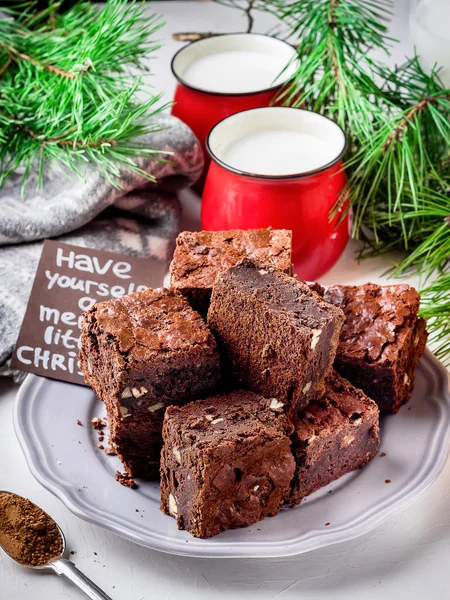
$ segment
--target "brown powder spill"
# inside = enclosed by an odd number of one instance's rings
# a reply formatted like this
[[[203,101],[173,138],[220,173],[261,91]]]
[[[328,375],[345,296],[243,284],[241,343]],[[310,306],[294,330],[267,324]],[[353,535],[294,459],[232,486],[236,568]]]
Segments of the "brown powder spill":
[[[0,545],[17,561],[23,564],[35,566],[42,566],[48,564],[51,559],[61,555],[63,548],[63,541],[56,523],[40,508],[27,499],[14,494],[0,493]]]

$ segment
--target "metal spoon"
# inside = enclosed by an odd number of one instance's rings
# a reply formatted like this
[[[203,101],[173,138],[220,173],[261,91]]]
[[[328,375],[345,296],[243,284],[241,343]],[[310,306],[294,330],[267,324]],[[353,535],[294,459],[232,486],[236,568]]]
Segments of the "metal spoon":
[[[106,594],[93,582],[76,567],[75,564],[63,557],[66,549],[66,541],[63,532],[57,523],[53,521],[57,527],[61,537],[63,547],[61,555],[55,558],[51,559],[47,565],[39,566],[30,565],[19,563],[23,566],[39,570],[53,570],[56,574],[60,576],[64,575],[83,591],[87,596],[93,600],[113,600]],[[0,490],[0,494],[12,494],[12,492]],[[6,554],[15,561],[15,559],[3,548]]]

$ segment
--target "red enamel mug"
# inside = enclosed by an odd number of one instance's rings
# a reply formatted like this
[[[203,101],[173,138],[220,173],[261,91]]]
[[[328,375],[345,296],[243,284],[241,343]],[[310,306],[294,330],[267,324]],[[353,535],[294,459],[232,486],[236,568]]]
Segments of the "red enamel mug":
[[[173,58],[171,66],[172,71],[178,82],[175,93],[172,114],[179,118],[191,128],[199,140],[205,152],[205,160],[209,164],[209,157],[206,151],[206,139],[213,126],[228,116],[248,109],[269,106],[277,92],[296,70],[296,51],[289,43],[266,35],[251,33],[221,34],[196,41],[179,50]]]
[[[342,192],[346,182],[342,159],[346,149],[346,136],[340,127],[330,119],[310,111],[292,108],[268,107],[245,111],[226,118],[213,128],[207,139],[207,148],[212,160],[209,167],[203,194],[201,219],[203,230],[253,229],[271,227],[293,230],[293,261],[296,274],[303,280],[316,280],[326,273],[340,257],[349,239],[349,214],[337,225],[344,208],[330,221],[330,211]]]

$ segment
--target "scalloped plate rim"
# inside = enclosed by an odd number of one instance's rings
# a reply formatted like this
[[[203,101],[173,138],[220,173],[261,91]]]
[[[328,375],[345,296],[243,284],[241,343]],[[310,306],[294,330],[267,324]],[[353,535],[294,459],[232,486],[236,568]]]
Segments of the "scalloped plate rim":
[[[14,408],[14,428],[31,472],[38,482],[62,501],[65,506],[76,516],[86,521],[99,526],[130,541],[157,551],[191,557],[232,558],[269,558],[293,556],[334,544],[351,540],[367,533],[385,521],[422,494],[432,485],[444,468],[450,449],[450,396],[448,386],[449,376],[444,366],[427,350],[422,359],[426,371],[432,370],[436,376],[436,396],[445,398],[440,403],[440,410],[446,410],[433,437],[432,450],[416,475],[403,491],[385,499],[381,509],[372,508],[369,512],[359,514],[354,523],[346,523],[325,531],[313,529],[299,537],[283,541],[272,541],[265,544],[258,542],[243,542],[214,545],[208,540],[198,540],[192,537],[192,544],[176,544],[171,540],[166,540],[163,535],[154,532],[141,537],[128,527],[123,525],[102,514],[96,514],[95,507],[83,505],[78,496],[75,503],[70,488],[64,487],[42,460],[45,453],[42,446],[36,448],[26,437],[22,427],[20,409],[30,391],[35,394],[49,380],[35,375],[29,374],[18,391]]]

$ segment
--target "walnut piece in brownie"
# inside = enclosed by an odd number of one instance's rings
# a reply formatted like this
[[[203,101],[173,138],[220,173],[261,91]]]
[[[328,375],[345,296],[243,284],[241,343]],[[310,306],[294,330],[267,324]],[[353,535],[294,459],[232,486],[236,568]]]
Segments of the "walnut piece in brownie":
[[[256,258],[262,262],[276,267],[290,275],[292,270],[291,255],[292,233],[287,230],[275,230],[269,229],[186,232],[181,232],[176,241],[176,247],[170,268],[171,280],[171,286],[181,292],[188,300],[193,308],[206,318],[212,290],[217,274],[235,265],[246,257]]]
[[[291,503],[297,505],[303,498],[347,473],[364,466],[375,456],[379,447],[379,410],[375,402],[368,398],[365,394],[335,372],[327,379],[325,395],[321,400],[312,400],[296,421],[293,439],[293,451],[296,463],[296,469],[292,484]]]
[[[213,392],[220,379],[219,353],[213,337],[200,315],[193,310],[182,296],[165,289],[147,290],[94,305],[84,316],[79,359],[86,381],[106,404],[110,429],[111,442],[124,464],[127,474],[132,477],[158,478],[163,416],[167,405],[177,405],[206,396]]]
[[[311,398],[322,396],[324,389],[324,379],[331,371],[344,318],[342,311],[326,302],[306,284],[272,267],[262,266],[245,258],[242,263],[219,275],[214,286],[208,317],[208,323],[217,340],[223,356],[223,371],[236,386],[262,394],[267,397],[275,397],[289,405],[292,413],[302,409]]]
[[[417,316],[421,297],[414,288],[406,284],[383,286],[369,283],[361,286],[332,286],[325,292],[324,299],[343,309],[345,316],[345,322],[341,332],[335,367],[342,375],[376,401],[382,412],[396,413],[411,396],[417,364],[426,346],[427,334],[425,321]]]
[[[163,430],[164,445],[161,455],[161,510],[177,519],[178,528],[187,530],[195,537],[206,538],[216,535],[228,529],[248,526],[276,512],[288,497],[295,466],[289,436],[294,428],[284,413],[284,404],[275,399],[266,399],[259,395],[244,391],[234,391],[188,404],[183,407],[169,407],[166,412]]]

